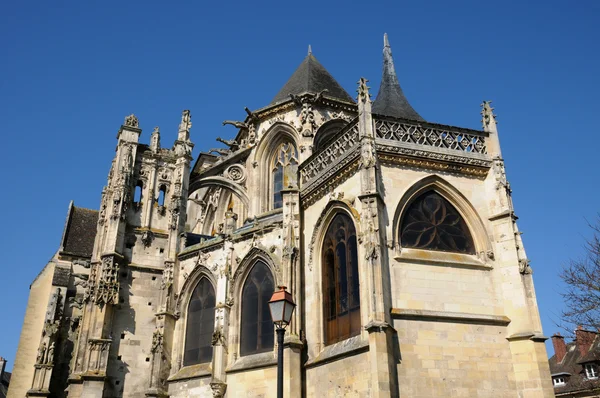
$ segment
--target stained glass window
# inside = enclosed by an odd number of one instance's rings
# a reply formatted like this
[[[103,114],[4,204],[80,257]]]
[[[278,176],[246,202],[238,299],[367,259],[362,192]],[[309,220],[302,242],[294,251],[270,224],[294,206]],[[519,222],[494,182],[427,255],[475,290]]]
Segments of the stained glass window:
[[[285,170],[286,167],[290,166],[294,166],[298,164],[297,155],[297,151],[294,145],[291,142],[287,142],[280,145],[276,153],[273,164],[273,208],[275,209],[283,207],[282,193],[281,191],[288,185]]]
[[[271,316],[268,303],[274,291],[274,283],[273,278],[269,269],[265,263],[261,261],[257,261],[250,272],[245,282],[242,292],[242,304],[240,351],[241,356],[263,352],[272,351],[274,346],[274,325]]]
[[[471,234],[464,220],[453,205],[439,194],[433,191],[428,191],[417,198],[414,202],[410,204],[403,218],[400,230],[401,242],[402,247],[471,254],[475,254],[475,248]]]
[[[361,327],[357,245],[356,231],[353,223],[349,216],[341,213],[334,217],[326,233],[323,245],[322,257],[324,289],[325,340],[327,344],[335,343],[360,334]]]
[[[207,278],[202,278],[197,285],[193,292],[188,308],[184,360],[184,366],[208,362],[212,361],[212,356],[213,348],[211,344],[212,340],[212,334],[214,330],[215,306],[215,292],[213,287]]]

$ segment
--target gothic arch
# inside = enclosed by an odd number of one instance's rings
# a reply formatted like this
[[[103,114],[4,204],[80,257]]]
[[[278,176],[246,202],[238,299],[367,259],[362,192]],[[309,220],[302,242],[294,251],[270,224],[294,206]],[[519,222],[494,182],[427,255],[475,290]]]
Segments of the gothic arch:
[[[431,175],[421,179],[415,183],[406,191],[397,204],[393,220],[391,234],[393,238],[393,243],[398,255],[400,248],[400,239],[399,232],[403,217],[409,205],[418,197],[427,191],[433,190],[451,203],[461,215],[467,225],[472,237],[475,248],[475,252],[483,259],[492,253],[492,246],[486,229],[477,211],[466,197],[456,188],[450,183],[444,179],[436,175]]]
[[[330,141],[349,123],[342,119],[333,119],[324,123],[320,126],[315,135],[313,142],[313,153],[317,152],[319,148],[323,147],[323,145]]]
[[[311,241],[309,244],[309,272],[313,272],[313,279],[316,287],[314,290],[316,295],[313,301],[312,307],[307,307],[307,311],[311,311],[315,314],[318,336],[314,336],[318,346],[323,347],[326,345],[325,340],[325,319],[323,305],[324,300],[323,293],[323,270],[321,262],[321,255],[326,234],[329,227],[335,216],[341,213],[347,215],[353,223],[358,238],[361,233],[361,229],[360,216],[358,212],[352,205],[352,201],[345,199],[339,200],[331,200],[324,208],[314,227]],[[361,279],[361,246],[359,242],[357,249],[359,261],[359,279]],[[368,301],[364,295],[365,289],[360,289],[360,300],[366,306]],[[364,311],[360,317],[364,317]]]
[[[218,176],[212,176],[210,177],[206,177],[199,179],[195,179],[190,182],[189,190],[190,195],[199,189],[208,186],[218,186],[223,187],[233,192],[243,203],[247,207],[250,202],[246,189],[242,186],[226,178]]]
[[[181,310],[187,308],[191,295],[195,287],[202,277],[206,277],[212,285],[216,292],[217,283],[215,278],[212,272],[204,265],[198,264],[184,282],[180,291],[176,304],[176,311],[178,311],[183,315],[185,311]]]
[[[234,272],[231,279],[230,299],[233,299],[233,305],[231,309],[229,333],[230,348],[229,353],[231,362],[238,358],[240,351],[241,333],[242,307],[241,298],[243,287],[247,278],[255,264],[260,261],[266,265],[273,278],[274,286],[280,285],[281,279],[278,273],[276,264],[281,262],[274,258],[265,248],[259,247],[253,247],[243,258]]]
[[[194,269],[183,284],[175,306],[175,310],[179,315],[175,335],[177,337],[174,341],[173,348],[176,360],[176,365],[178,369],[182,367],[184,362],[184,357],[188,316],[187,312],[191,297],[194,290],[202,278],[206,278],[212,286],[216,294],[217,286],[215,278],[211,271],[204,265],[199,264]]]
[[[258,199],[256,203],[257,207],[255,212],[259,214],[272,209],[273,194],[272,189],[272,161],[275,155],[275,152],[281,144],[288,142],[293,143],[297,157],[299,153],[298,148],[300,141],[300,136],[294,127],[287,123],[278,121],[265,132],[261,138],[254,153],[254,160],[259,165],[256,176],[258,182],[256,185],[257,189],[256,196]]]

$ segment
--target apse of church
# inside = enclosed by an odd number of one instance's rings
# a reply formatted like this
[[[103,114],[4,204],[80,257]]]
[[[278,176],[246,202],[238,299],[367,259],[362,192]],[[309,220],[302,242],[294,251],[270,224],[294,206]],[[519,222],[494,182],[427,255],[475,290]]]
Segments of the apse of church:
[[[97,211],[70,206],[59,250],[33,283],[8,396],[103,397],[272,397],[276,389],[276,342],[268,302],[276,286],[286,286],[297,305],[284,339],[284,392],[286,397],[406,397],[489,396],[552,397],[553,392],[530,267],[519,233],[500,148],[496,120],[489,102],[482,102],[482,131],[427,122],[409,103],[399,84],[387,35],[384,39],[382,83],[373,101],[367,79],[359,79],[354,100],[310,52],[270,104],[258,110],[244,109],[243,120],[223,122],[238,130],[234,140],[216,139],[221,143],[192,162],[192,114],[184,110],[172,148],[162,148],[159,127],[154,128],[147,144],[140,143],[141,129],[137,117],[128,115],[118,132],[117,148]]]

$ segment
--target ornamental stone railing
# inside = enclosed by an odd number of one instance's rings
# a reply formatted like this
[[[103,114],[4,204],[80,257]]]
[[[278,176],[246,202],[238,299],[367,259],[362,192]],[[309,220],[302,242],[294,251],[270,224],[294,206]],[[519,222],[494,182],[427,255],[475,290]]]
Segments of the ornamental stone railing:
[[[399,121],[393,121],[382,119],[375,119],[376,138],[412,144],[428,146],[441,149],[458,151],[474,154],[487,154],[487,150],[485,141],[486,133],[468,129],[454,128],[447,126],[442,126],[436,127],[429,125],[411,124]]]
[[[351,154],[358,153],[359,141],[358,122],[356,118],[348,124],[340,133],[339,137],[317,152],[307,159],[300,167],[300,178],[303,189],[307,188],[316,183],[318,179],[326,179],[337,171],[342,166],[346,164]]]

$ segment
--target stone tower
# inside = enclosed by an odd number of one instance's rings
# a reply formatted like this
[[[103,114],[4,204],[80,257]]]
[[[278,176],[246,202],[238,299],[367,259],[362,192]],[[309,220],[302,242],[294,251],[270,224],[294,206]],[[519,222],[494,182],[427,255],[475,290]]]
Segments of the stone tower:
[[[149,145],[140,144],[137,118],[129,116],[119,132],[117,152],[103,193],[89,260],[58,253],[54,261],[64,269],[64,299],[49,299],[50,320],[65,330],[49,341],[39,328],[44,356],[53,340],[65,347],[59,360],[34,361],[23,347],[22,368],[12,378],[29,381],[29,395],[60,394],[58,386],[66,388],[69,397],[274,397],[276,378],[276,346],[267,302],[278,285],[286,286],[297,305],[284,342],[284,389],[286,397],[359,396],[381,397],[482,396],[551,397],[553,393],[529,261],[524,251],[501,154],[495,117],[489,102],[483,102],[483,130],[474,130],[428,122],[410,105],[399,84],[387,35],[383,51],[383,76],[377,97],[373,102],[366,78],[359,79],[356,102],[310,52],[270,104],[253,112],[246,108],[243,120],[223,122],[238,129],[233,140],[217,139],[223,146],[200,154],[191,170],[190,114],[184,110],[177,140],[171,150],[161,149],[158,127],[152,134]],[[39,307],[36,300],[58,290],[47,282],[30,296],[31,314]]]

